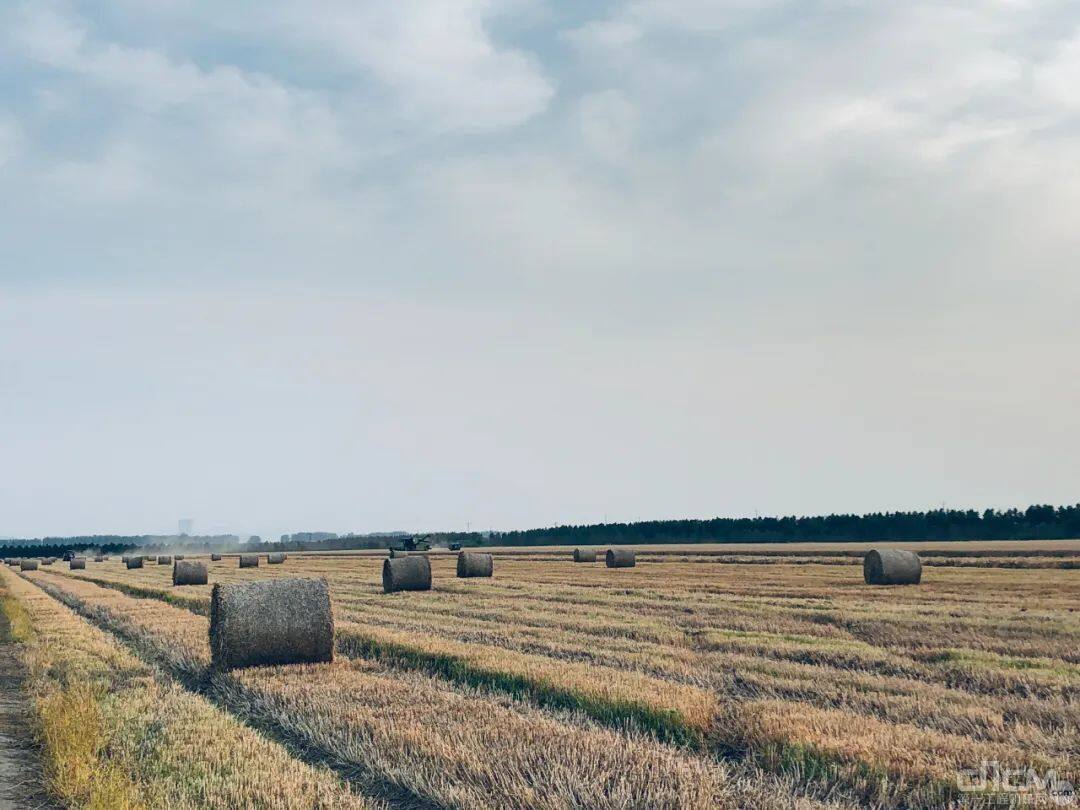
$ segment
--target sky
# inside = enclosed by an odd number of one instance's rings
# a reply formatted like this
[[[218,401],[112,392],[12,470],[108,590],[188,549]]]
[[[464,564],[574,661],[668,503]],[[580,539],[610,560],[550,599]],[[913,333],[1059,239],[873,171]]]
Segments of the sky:
[[[188,516],[198,532],[260,533],[513,528],[599,521],[1077,503],[1080,481],[1080,3],[1043,0],[790,0],[334,0],[235,2],[10,0],[0,4],[0,536],[172,532]]]

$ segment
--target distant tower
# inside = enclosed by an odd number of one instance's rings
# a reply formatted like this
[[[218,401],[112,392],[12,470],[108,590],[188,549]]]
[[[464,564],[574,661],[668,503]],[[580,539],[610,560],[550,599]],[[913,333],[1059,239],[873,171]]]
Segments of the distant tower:
[[[193,533],[194,520],[190,518],[181,518],[178,522],[178,534],[182,536],[191,536]]]

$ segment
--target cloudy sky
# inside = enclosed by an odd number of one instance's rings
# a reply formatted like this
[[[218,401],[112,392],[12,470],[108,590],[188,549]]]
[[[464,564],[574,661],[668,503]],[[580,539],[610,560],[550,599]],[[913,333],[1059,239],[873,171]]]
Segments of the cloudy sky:
[[[603,520],[1077,502],[1080,486],[1080,5],[1073,0],[817,0],[624,0],[344,0],[233,2],[29,0],[0,3],[0,536],[175,530],[177,517],[194,517],[196,531],[262,532],[514,527]]]

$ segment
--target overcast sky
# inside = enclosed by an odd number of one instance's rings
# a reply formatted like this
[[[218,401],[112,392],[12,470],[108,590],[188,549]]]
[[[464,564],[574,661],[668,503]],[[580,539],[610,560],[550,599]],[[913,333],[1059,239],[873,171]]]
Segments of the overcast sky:
[[[1076,0],[799,1],[765,0],[382,0],[29,2],[0,3],[0,535],[172,532],[184,516],[201,532],[502,528],[598,521],[1080,501],[1080,8]]]

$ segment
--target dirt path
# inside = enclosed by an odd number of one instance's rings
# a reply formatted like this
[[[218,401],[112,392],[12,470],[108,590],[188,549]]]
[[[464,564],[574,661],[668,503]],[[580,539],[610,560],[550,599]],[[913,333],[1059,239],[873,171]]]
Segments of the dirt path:
[[[56,806],[42,790],[40,765],[32,739],[26,712],[26,697],[22,687],[21,669],[12,649],[12,644],[6,640],[8,635],[6,618],[0,611],[0,810],[53,810]]]

